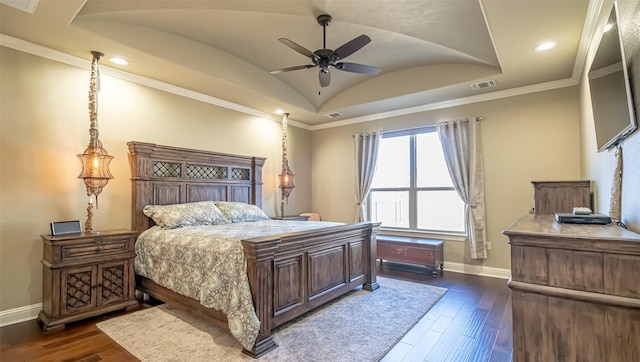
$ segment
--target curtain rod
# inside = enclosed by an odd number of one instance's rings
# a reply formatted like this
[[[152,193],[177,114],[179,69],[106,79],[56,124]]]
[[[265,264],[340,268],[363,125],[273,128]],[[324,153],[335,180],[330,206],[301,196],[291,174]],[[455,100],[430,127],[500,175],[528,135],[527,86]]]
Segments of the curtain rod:
[[[439,123],[444,123],[452,121],[456,121],[467,122],[469,121],[469,118],[465,118],[467,119],[462,119],[448,120],[437,122],[436,121],[436,126]],[[482,116],[477,116],[475,117],[477,121],[481,121],[485,118]]]
[[[439,123],[445,123],[449,121],[440,121],[431,125],[427,125],[423,126],[406,128],[402,129],[397,129],[385,131],[381,131],[382,133],[387,132],[396,132],[411,131],[423,128],[434,127]],[[477,120],[480,121],[484,119],[484,117],[482,116],[476,116]],[[468,122],[468,118],[466,119],[459,119],[464,122]]]
[[[418,129],[430,127],[434,127],[439,123],[446,123],[450,121],[441,121],[439,122],[434,123],[436,124],[431,125],[401,129],[397,129],[385,131],[382,130],[376,131],[381,133],[390,132],[399,132],[410,131]],[[483,116],[476,116],[477,121],[481,121],[485,119],[484,118]],[[469,121],[468,117],[467,119],[461,119],[459,120],[463,122],[467,122]],[[355,138],[355,135],[351,135],[351,138]],[[370,132],[363,132],[366,133],[372,133]]]

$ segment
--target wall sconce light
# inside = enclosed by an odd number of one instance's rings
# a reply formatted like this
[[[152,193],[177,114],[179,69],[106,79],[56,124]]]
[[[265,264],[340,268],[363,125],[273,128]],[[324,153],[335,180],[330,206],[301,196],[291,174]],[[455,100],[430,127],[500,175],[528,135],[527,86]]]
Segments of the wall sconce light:
[[[281,174],[278,175],[280,180],[281,198],[281,217],[284,217],[284,213],[285,199],[288,203],[288,198],[290,194],[295,187],[293,180],[295,175],[294,175],[289,167],[288,163],[287,154],[287,124],[289,113],[284,113],[282,120],[282,169]]]
[[[113,177],[109,170],[109,164],[113,158],[102,146],[99,137],[97,114],[98,106],[98,97],[100,78],[98,64],[100,59],[104,54],[96,51],[92,51],[93,58],[91,66],[91,72],[89,94],[90,125],[89,132],[90,137],[89,144],[82,154],[77,155],[82,165],[82,171],[78,177],[84,181],[89,199],[87,210],[87,219],[85,223],[85,232],[92,232],[92,222],[94,198],[95,197],[96,210],[98,207],[98,196],[102,190]]]

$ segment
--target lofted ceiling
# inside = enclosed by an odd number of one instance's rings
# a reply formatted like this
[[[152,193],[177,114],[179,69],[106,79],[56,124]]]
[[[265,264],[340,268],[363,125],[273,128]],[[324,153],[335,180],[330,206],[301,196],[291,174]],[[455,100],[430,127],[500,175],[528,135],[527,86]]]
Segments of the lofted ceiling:
[[[81,0],[0,0],[0,31],[2,35],[87,61],[91,59],[90,50],[98,50],[108,56],[122,56],[131,63],[125,67],[102,61],[103,66],[181,89],[269,115],[279,108],[290,113],[292,119],[313,129],[332,122],[374,118],[383,115],[407,113],[430,104],[445,104],[482,95],[487,97],[519,89],[575,82],[583,64],[589,37],[582,36],[589,30],[594,5],[587,0],[292,0],[279,1],[259,0],[165,0],[161,1]],[[329,87],[320,87],[317,67],[273,75],[270,70],[312,63],[309,59],[280,42],[277,38],[287,38],[313,52],[323,47],[323,29],[315,19],[322,14],[330,14],[333,19],[326,29],[326,46],[331,50],[365,33],[372,41],[345,60],[381,68],[377,77],[331,69],[332,77]],[[558,46],[546,52],[537,52],[533,49],[544,41],[556,41]],[[495,80],[495,87],[472,89],[471,83]]]

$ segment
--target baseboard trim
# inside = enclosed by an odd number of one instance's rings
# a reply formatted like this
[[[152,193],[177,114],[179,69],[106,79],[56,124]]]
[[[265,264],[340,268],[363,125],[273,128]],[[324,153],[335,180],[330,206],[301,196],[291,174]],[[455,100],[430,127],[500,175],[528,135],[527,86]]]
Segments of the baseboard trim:
[[[449,271],[459,273],[469,274],[483,276],[498,278],[503,279],[509,279],[511,275],[511,270],[507,269],[477,265],[472,265],[445,261],[444,266],[444,272]]]
[[[0,311],[0,327],[1,327],[26,321],[36,319],[39,313],[42,309],[42,303],[41,303],[20,307],[4,311]]]
[[[509,279],[511,273],[510,269],[505,269],[492,267],[471,265],[451,262],[445,262],[444,267],[444,272],[452,272],[477,275],[505,279]],[[36,319],[39,313],[42,309],[42,303],[30,305],[0,312],[0,327],[1,327],[26,321]]]

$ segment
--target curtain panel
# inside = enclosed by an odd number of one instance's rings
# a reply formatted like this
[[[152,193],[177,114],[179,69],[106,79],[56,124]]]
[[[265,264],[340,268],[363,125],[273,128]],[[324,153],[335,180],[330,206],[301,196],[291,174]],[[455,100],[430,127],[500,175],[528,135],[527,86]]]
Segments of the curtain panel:
[[[446,163],[455,188],[465,205],[465,221],[470,250],[471,259],[487,259],[484,183],[483,159],[480,135],[480,117],[475,118],[442,122],[437,124],[438,134],[442,145]]]
[[[610,217],[614,223],[621,221],[622,176],[623,168],[622,147],[620,142],[616,147],[615,154],[615,168],[612,181],[610,201]]]
[[[369,193],[378,161],[379,149],[382,137],[381,131],[368,133],[359,134],[353,135],[355,142],[356,178],[356,194],[355,196],[356,210],[355,222],[361,222],[367,220],[364,203]]]

